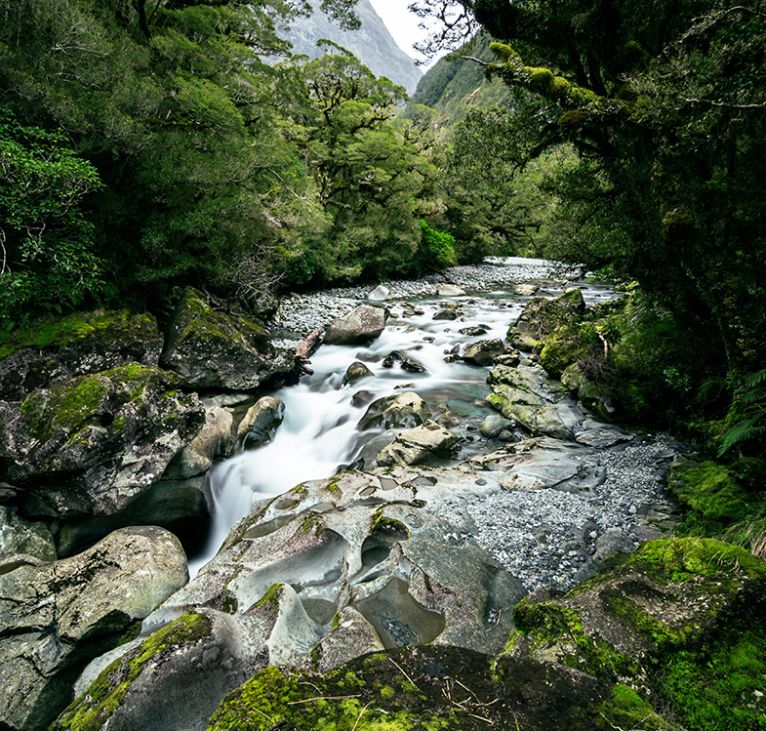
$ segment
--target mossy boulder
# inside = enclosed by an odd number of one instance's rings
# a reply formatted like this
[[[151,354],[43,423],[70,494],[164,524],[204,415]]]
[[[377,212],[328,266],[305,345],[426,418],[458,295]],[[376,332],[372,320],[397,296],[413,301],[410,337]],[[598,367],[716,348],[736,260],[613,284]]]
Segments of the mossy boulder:
[[[137,314],[126,311],[99,311],[74,314],[60,320],[36,322],[26,328],[16,331],[0,340],[0,399],[21,400],[30,392],[69,377],[106,370],[133,362],[149,365],[157,365],[163,342],[154,317],[149,314]]]
[[[533,731],[564,729],[571,731],[589,731],[614,728],[610,724],[641,707],[634,693],[615,693],[607,683],[558,665],[508,657],[495,658],[452,647],[423,647],[369,655],[322,675],[311,673],[290,673],[271,667],[260,672],[226,698],[210,720],[208,731],[230,731],[237,729],[268,731],[279,727],[299,731],[481,731],[488,728]]]
[[[531,351],[539,349],[541,340],[559,327],[570,324],[583,316],[586,308],[582,293],[579,289],[573,288],[556,298],[550,299],[539,297],[534,299],[527,304],[517,321],[509,330],[508,338],[512,345],[520,350]]]
[[[598,336],[596,323],[586,321],[569,323],[559,327],[541,340],[540,363],[552,378],[560,378],[562,374],[569,365],[582,361],[594,359],[605,359],[603,345]]]
[[[91,515],[108,515],[123,509],[161,477],[175,455],[193,439],[204,423],[204,411],[195,395],[184,395],[175,390],[173,376],[154,367],[137,364],[129,364],[110,370],[63,380],[50,388],[34,390],[20,404],[0,402],[0,480],[4,479],[25,491],[25,508],[30,514],[66,518]]]
[[[766,641],[763,633],[766,602],[766,563],[740,548],[713,539],[679,538],[656,540],[643,545],[635,554],[618,560],[562,597],[519,603],[513,612],[517,630],[510,638],[506,652],[512,656],[559,664],[615,684],[615,691],[627,701],[627,691],[617,689],[624,685],[641,691],[635,707],[645,706],[648,719],[641,728],[668,728],[672,726],[650,709],[661,709],[681,727],[722,731],[732,728],[766,728],[766,707],[760,695],[766,664]],[[702,702],[706,685],[716,689],[715,707]],[[729,673],[737,673],[736,683],[729,683]]]
[[[114,532],[88,551],[71,558],[38,566],[23,566],[0,576],[0,689],[0,715],[7,728],[29,731],[45,728],[70,701],[72,684],[87,662],[116,645],[123,634],[187,581],[186,557],[178,540],[168,532],[156,527],[138,527]]]
[[[296,365],[294,352],[278,348],[272,344],[270,333],[264,326],[242,313],[226,311],[194,288],[186,288],[176,308],[170,324],[161,358],[162,365],[178,374],[178,382],[182,387],[196,389],[219,389],[246,391],[257,389],[273,378],[291,373]]]

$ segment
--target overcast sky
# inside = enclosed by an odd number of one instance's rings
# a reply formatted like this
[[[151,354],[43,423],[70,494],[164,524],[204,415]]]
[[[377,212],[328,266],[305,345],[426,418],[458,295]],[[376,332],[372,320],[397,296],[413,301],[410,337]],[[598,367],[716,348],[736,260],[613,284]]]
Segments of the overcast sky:
[[[370,0],[379,16],[383,19],[389,31],[402,49],[413,58],[420,60],[421,56],[412,48],[414,43],[421,40],[426,36],[428,32],[419,28],[420,19],[408,11],[408,6],[411,0]]]

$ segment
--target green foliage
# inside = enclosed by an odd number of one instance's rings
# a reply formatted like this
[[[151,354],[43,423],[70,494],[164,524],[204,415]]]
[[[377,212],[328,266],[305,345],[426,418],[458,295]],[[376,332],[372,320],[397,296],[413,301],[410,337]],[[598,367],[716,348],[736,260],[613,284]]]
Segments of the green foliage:
[[[85,198],[101,186],[97,170],[71,150],[65,135],[22,124],[6,113],[0,113],[0,330],[10,328],[26,319],[30,311],[57,313],[77,306],[100,295],[103,290],[102,265],[93,250],[93,226],[84,209]]]
[[[735,390],[732,405],[727,416],[725,427],[718,453],[719,457],[726,455],[736,449],[760,456],[766,455],[766,368],[746,376]]]
[[[430,227],[425,220],[420,220],[422,234],[421,257],[425,259],[425,266],[434,269],[442,269],[457,264],[457,259],[455,249],[455,239],[450,233],[436,230]]]

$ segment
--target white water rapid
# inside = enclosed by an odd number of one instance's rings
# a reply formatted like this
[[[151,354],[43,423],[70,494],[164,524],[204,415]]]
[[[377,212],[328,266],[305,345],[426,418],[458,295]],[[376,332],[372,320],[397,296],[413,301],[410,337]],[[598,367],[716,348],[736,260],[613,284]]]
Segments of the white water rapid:
[[[209,475],[212,500],[213,525],[203,553],[191,560],[189,570],[192,577],[214,556],[234,525],[249,513],[256,502],[281,494],[304,481],[331,477],[341,466],[353,464],[366,445],[381,432],[360,432],[356,426],[372,401],[405,390],[414,390],[432,405],[446,404],[458,417],[484,413],[475,402],[485,396],[487,369],[459,362],[444,362],[445,354],[478,340],[505,337],[509,324],[516,320],[527,298],[501,291],[459,297],[420,299],[405,304],[398,302],[390,304],[392,315],[383,334],[368,346],[321,346],[310,361],[315,374],[273,393],[285,403],[285,418],[272,441],[256,449],[245,451],[215,466]],[[426,373],[409,373],[398,366],[384,368],[381,360],[394,350],[416,360],[425,367]],[[353,361],[362,361],[374,375],[351,385],[341,385],[346,370]],[[460,317],[456,320],[434,320],[433,316],[447,301],[460,303]],[[585,287],[582,292],[588,302],[611,298],[611,292],[603,288]],[[465,335],[459,331],[478,326],[486,328],[485,335]],[[362,391],[368,392],[360,405],[353,404],[354,395]],[[550,295],[562,291],[550,289]]]

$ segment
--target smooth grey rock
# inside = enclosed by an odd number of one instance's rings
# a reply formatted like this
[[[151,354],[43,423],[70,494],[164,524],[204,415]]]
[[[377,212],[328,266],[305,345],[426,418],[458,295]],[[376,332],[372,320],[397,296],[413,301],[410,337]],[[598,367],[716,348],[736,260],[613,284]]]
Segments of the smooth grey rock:
[[[35,565],[56,560],[56,552],[53,537],[49,529],[42,523],[32,523],[19,516],[14,508],[10,507],[0,506],[0,574],[6,573],[25,564]]]
[[[324,340],[325,344],[344,345],[366,343],[378,337],[384,330],[388,315],[385,309],[368,305],[360,305],[343,317],[332,323],[327,329]]]
[[[437,295],[442,297],[461,296],[466,296],[466,291],[462,288],[453,284],[446,283],[441,285],[437,289]]]
[[[205,409],[205,423],[189,445],[183,448],[172,461],[164,475],[165,479],[183,480],[204,475],[211,467],[215,459],[228,456],[232,448],[232,433],[233,417],[230,410],[217,406],[212,406]]]
[[[467,346],[463,353],[462,358],[465,361],[480,366],[487,366],[491,365],[496,357],[504,353],[506,349],[502,340],[498,339],[487,339],[478,341]]]
[[[27,731],[45,728],[70,700],[71,686],[78,671],[87,661],[110,649],[131,624],[147,615],[161,602],[187,582],[186,557],[178,540],[168,532],[156,527],[136,527],[115,532],[87,551],[71,558],[35,567],[24,566],[0,577],[0,636],[5,637],[0,647],[0,716],[10,728]]]
[[[429,412],[427,404],[416,392],[407,391],[392,396],[376,400],[369,407],[359,423],[359,429],[364,430],[376,428],[383,429],[410,428],[424,423],[428,416]]]
[[[457,436],[434,421],[428,421],[418,427],[399,433],[393,443],[382,450],[377,459],[378,464],[383,465],[402,464],[415,465],[423,462],[434,456],[448,457],[458,442]]]
[[[514,422],[498,414],[489,414],[482,422],[480,428],[480,433],[487,438],[497,438],[504,430],[508,430],[514,426]]]
[[[371,290],[367,296],[368,300],[377,302],[384,301],[388,299],[390,295],[390,290],[386,285],[381,284]]]

